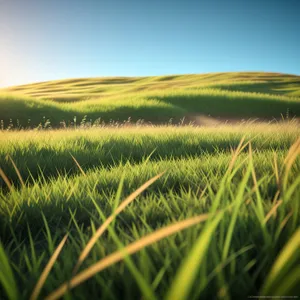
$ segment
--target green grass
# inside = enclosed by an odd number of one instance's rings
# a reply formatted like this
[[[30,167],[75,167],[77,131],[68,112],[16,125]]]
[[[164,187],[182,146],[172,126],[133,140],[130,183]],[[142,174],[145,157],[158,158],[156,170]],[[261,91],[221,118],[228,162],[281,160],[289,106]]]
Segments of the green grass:
[[[217,157],[225,154],[230,156],[230,149],[237,146],[244,135],[249,139],[253,138],[253,146],[265,151],[279,151],[286,150],[300,133],[296,123],[291,122],[284,125],[247,125],[225,126],[214,128],[177,127],[119,128],[109,128],[81,130],[35,131],[16,132],[4,131],[0,132],[0,159],[1,167],[9,178],[18,185],[18,177],[12,166],[10,161],[6,159],[7,153],[12,158],[24,178],[36,177],[42,174],[47,177],[55,176],[59,173],[70,174],[78,173],[78,169],[74,163],[70,153],[75,157],[85,171],[99,167],[107,168],[111,166],[118,166],[127,162],[132,164],[141,163],[148,157],[153,161],[161,161],[172,159],[195,158],[208,152]]]
[[[177,294],[178,282],[182,282],[182,299],[243,298],[261,293],[272,294],[275,280],[282,279],[276,289],[297,296],[299,280],[290,286],[279,270],[275,277],[268,277],[273,264],[299,227],[300,162],[295,153],[300,150],[298,144],[289,155],[290,159],[285,160],[291,145],[296,141],[300,134],[297,124],[223,126],[218,128],[170,127],[135,128],[12,132],[1,132],[0,166],[13,186],[9,189],[2,180],[0,214],[1,244],[5,252],[0,259],[3,270],[11,269],[6,286],[2,278],[3,294],[11,295],[11,299],[28,299],[47,262],[64,235],[68,233],[68,239],[41,290],[42,298],[51,293],[70,277],[80,254],[95,230],[114,210],[120,201],[149,179],[163,171],[167,172],[151,186],[121,213],[95,245],[79,270],[84,270],[123,245],[127,245],[165,226],[194,216],[226,209],[218,220],[214,217],[200,224],[168,237],[105,269],[68,292],[72,296],[78,298],[129,299],[147,297],[160,299]],[[228,167],[243,135],[246,142],[251,140],[252,152],[247,145],[240,152],[232,169]],[[296,250],[290,253],[289,262],[284,272],[296,272],[299,259]],[[186,275],[191,265],[194,269],[190,276]],[[72,158],[71,153],[81,167],[81,171]],[[298,241],[295,237],[292,243],[297,248]],[[289,163],[293,163],[291,169],[287,170]],[[20,175],[15,172],[14,162]]]
[[[300,80],[298,76],[270,73],[217,73],[200,75],[180,75],[133,78],[124,77],[62,80],[2,89],[0,97],[0,216],[0,299],[88,299],[245,299],[249,296],[299,296],[300,276],[300,131],[298,118],[300,114]],[[199,119],[209,126],[199,127],[182,125]],[[147,126],[125,122],[130,117],[133,122],[143,118]],[[241,121],[249,118],[259,118],[263,122]],[[230,124],[218,123],[228,119]],[[173,126],[169,120],[180,125]],[[161,125],[152,126],[148,122]]]
[[[0,90],[0,118],[3,122],[3,127],[34,127],[49,120],[53,127],[59,127],[62,120],[67,124],[74,123],[75,116],[78,124],[86,115],[86,122],[102,121],[107,123],[111,120],[121,122],[129,118],[133,121],[142,120],[153,123],[167,123],[171,118],[175,122],[179,122],[184,116],[187,121],[194,120],[194,116],[202,115],[225,119],[259,118],[264,119],[280,119],[284,116],[300,117],[300,80],[298,76],[270,73],[214,73],[216,74],[129,78],[99,78],[66,80],[41,83],[4,89]]]

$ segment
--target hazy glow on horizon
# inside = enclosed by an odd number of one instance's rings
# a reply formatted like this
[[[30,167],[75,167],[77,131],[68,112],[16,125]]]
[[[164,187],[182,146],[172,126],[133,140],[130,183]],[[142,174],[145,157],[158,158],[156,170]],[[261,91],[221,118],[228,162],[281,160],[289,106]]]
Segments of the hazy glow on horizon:
[[[236,71],[267,71],[300,74],[300,41],[299,37],[300,27],[299,17],[300,9],[300,0],[255,0],[251,1],[241,0],[170,0],[162,1],[113,0],[109,1],[99,0],[55,0],[51,1],[33,0],[0,0],[0,87],[54,79],[103,76],[139,76],[169,74],[198,73]]]

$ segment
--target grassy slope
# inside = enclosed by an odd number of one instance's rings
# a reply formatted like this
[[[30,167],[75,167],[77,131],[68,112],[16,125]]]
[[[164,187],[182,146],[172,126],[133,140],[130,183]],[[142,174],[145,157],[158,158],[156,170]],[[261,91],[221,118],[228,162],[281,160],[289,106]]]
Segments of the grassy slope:
[[[215,73],[215,74],[128,78],[108,78],[74,79],[47,82],[3,89],[0,93],[0,120],[4,120],[4,126],[8,126],[10,118],[17,127],[17,122],[23,126],[28,126],[28,119],[34,127],[45,119],[49,119],[53,126],[58,126],[61,121],[73,122],[75,115],[79,123],[87,114],[87,119],[93,122],[99,118],[107,122],[111,119],[117,121],[127,120],[129,116],[134,121],[141,119],[152,122],[168,122],[171,117],[176,122],[182,118],[194,115],[210,115],[214,117],[231,118],[280,118],[288,112],[290,116],[300,116],[300,78],[297,76],[272,73]]]

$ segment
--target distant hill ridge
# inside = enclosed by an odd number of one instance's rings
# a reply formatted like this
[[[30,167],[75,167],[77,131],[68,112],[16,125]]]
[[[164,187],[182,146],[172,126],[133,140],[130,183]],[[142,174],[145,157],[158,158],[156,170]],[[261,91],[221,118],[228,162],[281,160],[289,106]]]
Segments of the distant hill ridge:
[[[61,121],[72,122],[75,116],[79,120],[85,117],[93,122],[97,119],[107,122],[111,120],[122,122],[130,117],[133,122],[142,119],[148,122],[159,123],[168,122],[171,118],[176,122],[185,117],[197,115],[210,116],[217,118],[259,118],[266,119],[279,118],[283,116],[300,117],[300,76],[276,73],[252,72],[233,72],[229,73],[216,73],[138,77],[111,77],[67,79],[36,83],[0,89],[0,120],[7,124],[12,120],[24,126],[30,121],[32,125],[37,125],[44,119],[49,119],[53,126],[58,126]]]

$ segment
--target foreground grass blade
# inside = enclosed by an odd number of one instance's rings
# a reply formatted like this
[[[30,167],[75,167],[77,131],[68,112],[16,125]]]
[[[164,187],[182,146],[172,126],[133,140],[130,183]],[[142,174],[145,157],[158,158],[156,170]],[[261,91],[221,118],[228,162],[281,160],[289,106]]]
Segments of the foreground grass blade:
[[[10,161],[14,168],[17,175],[22,186],[24,187],[25,185],[24,181],[19,170],[16,165],[14,161],[9,154],[8,156],[7,154],[7,159],[10,160]]]
[[[142,272],[139,271],[134,262],[132,258],[124,252],[125,256],[124,257],[124,261],[137,283],[143,295],[143,299],[152,300],[156,300],[157,298],[151,285],[144,276]],[[120,250],[124,249],[124,246],[111,226],[109,226],[108,230],[113,239]]]
[[[300,148],[300,138],[298,138],[290,148],[288,153],[284,161],[285,167],[289,170],[291,166],[295,160],[298,154],[299,154]]]
[[[294,234],[283,249],[279,255],[272,268],[268,276],[262,289],[262,295],[272,295],[274,288],[279,281],[287,274],[288,269],[293,263],[300,254],[300,227]]]
[[[276,285],[275,290],[272,291],[273,295],[279,296],[283,296],[287,295],[294,296],[294,299],[296,295],[291,293],[296,293],[296,290],[299,291],[300,279],[300,267],[297,267],[291,271],[284,277],[282,281],[277,284]]]
[[[46,300],[52,300],[57,299],[63,296],[68,290],[77,286],[92,277],[99,272],[122,260],[128,255],[135,253],[144,248],[162,239],[178,232],[184,229],[199,223],[203,222],[212,216],[209,214],[203,214],[198,216],[182,221],[170,225],[156,231],[141,238],[141,239],[130,244],[123,249],[115,252],[107,256],[98,262],[89,267],[72,278],[70,281],[63,284],[56,290],[48,296],[47,295]]]
[[[282,200],[278,200],[280,201],[277,201],[273,207],[271,208],[269,212],[266,216],[263,221],[263,224],[266,224],[268,221],[272,216],[272,215],[276,214],[277,210],[278,207],[283,203]]]
[[[0,167],[0,175],[3,180],[7,186],[10,191],[12,190],[12,185],[10,181],[2,169]]]
[[[3,248],[2,244],[0,244],[0,281],[7,296],[9,300],[18,300],[19,296],[17,287],[12,270],[9,263],[9,260]],[[1,299],[1,294],[0,297]]]
[[[225,240],[224,245],[222,256],[222,257],[224,261],[227,257],[230,249],[231,242],[233,235],[234,228],[237,221],[240,210],[241,204],[242,204],[244,191],[245,189],[252,170],[252,166],[253,165],[249,164],[244,176],[241,181],[238,187],[237,195],[235,200],[237,204],[234,209],[233,213],[227,232]]]
[[[164,174],[164,172],[155,176],[146,182],[136,190],[123,201],[114,212],[113,214],[109,216],[106,220],[98,229],[88,243],[82,252],[75,267],[73,272],[76,273],[84,260],[90,252],[92,248],[95,244],[99,238],[105,231],[109,225],[119,213],[123,210],[139,195],[152,184]]]
[[[170,288],[166,298],[167,300],[180,299],[187,299],[193,283],[197,274],[198,269],[204,258],[208,249],[211,239],[212,235],[222,218],[224,213],[220,213],[220,214],[216,216],[214,220],[208,223],[203,231],[200,235],[194,246],[179,269],[176,275],[173,283]]]
[[[234,164],[237,159],[237,158],[241,152],[247,145],[247,143],[243,145],[243,144],[245,140],[245,136],[243,136],[242,139],[241,139],[239,144],[235,151],[234,150],[233,155],[228,168],[227,171],[229,174],[232,171]]]
[[[285,167],[283,179],[283,187],[284,191],[286,191],[289,174],[292,166],[296,159],[300,153],[300,138],[298,138],[295,143],[291,146],[287,155],[284,162],[284,167]]]
[[[79,163],[74,156],[70,153],[71,156],[78,168],[82,174],[83,175],[86,177],[86,174],[82,168]]]
[[[67,239],[67,235],[65,235],[53,254],[41,275],[36,285],[30,298],[30,300],[35,300],[37,299],[42,288],[51,270],[65,243]]]
[[[234,164],[235,164],[239,155],[248,144],[249,142],[245,144],[243,144],[245,140],[244,136],[240,141],[240,142],[237,148],[233,153],[230,163],[227,169],[225,174],[222,179],[216,195],[213,202],[211,212],[212,213],[216,212],[220,203],[222,195],[224,194],[227,185],[230,181],[239,167],[234,168]]]

